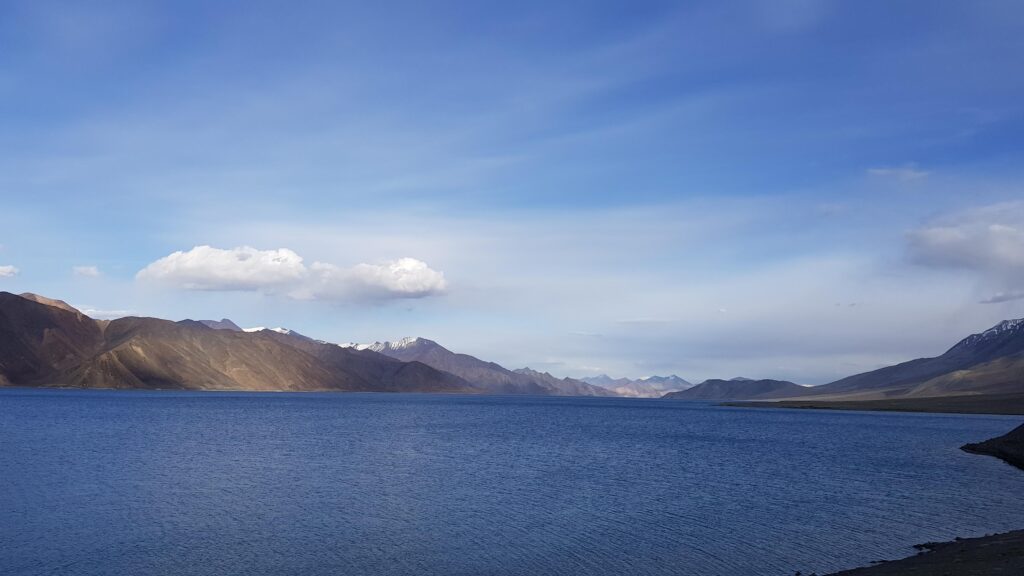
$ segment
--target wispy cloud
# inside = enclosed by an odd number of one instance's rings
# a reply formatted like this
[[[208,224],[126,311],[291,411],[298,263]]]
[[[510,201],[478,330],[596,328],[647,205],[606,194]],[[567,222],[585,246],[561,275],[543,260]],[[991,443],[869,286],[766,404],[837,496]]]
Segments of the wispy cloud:
[[[990,304],[1001,303],[1024,299],[1024,290],[1016,290],[1008,292],[999,292],[989,297],[979,301],[979,303],[986,304]]]
[[[97,266],[90,265],[88,266],[73,266],[72,271],[73,275],[80,277],[93,278],[99,277],[102,274]]]
[[[880,167],[870,168],[866,171],[871,176],[894,179],[901,182],[907,182],[924,179],[930,176],[931,172],[917,168],[915,164],[898,167]]]
[[[16,276],[19,272],[18,268],[11,265],[4,265],[0,267],[0,278],[10,278]]]
[[[1011,202],[972,209],[947,215],[908,233],[907,238],[911,259],[916,263],[930,267],[963,270],[973,273],[991,295],[983,299],[982,303],[999,303],[1019,299],[1024,295],[1024,202]]]

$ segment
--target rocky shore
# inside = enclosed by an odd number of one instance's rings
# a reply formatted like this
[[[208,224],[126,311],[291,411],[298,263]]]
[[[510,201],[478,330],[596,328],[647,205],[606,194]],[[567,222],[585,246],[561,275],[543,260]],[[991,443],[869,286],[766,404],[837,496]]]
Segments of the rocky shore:
[[[959,539],[950,542],[921,544],[914,547],[921,551],[918,555],[900,560],[882,562],[872,566],[839,572],[831,576],[966,576],[1019,575],[1024,574],[1024,529],[977,538]],[[1007,434],[980,443],[964,445],[962,449],[971,453],[995,456],[1024,471],[1024,424]]]
[[[1024,424],[1005,435],[976,444],[967,444],[961,448],[967,452],[997,457],[1018,468],[1024,470]]]
[[[977,538],[961,539],[950,542],[920,544],[915,547],[922,551],[917,555],[905,559],[880,563],[873,566],[839,572],[831,576],[990,576],[999,575],[1016,576],[1024,573],[1024,529],[1011,532]]]

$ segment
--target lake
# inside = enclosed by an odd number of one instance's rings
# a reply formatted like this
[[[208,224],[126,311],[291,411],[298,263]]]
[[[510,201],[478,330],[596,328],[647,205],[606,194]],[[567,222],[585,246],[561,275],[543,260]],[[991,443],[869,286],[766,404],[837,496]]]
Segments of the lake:
[[[995,459],[962,453],[958,446],[1005,433],[1021,421],[1017,417],[751,409],[662,400],[362,394],[281,394],[20,390],[0,390],[0,574],[211,575],[289,574],[304,575],[781,575],[829,571],[912,554],[910,544],[1024,528],[1024,474]]]

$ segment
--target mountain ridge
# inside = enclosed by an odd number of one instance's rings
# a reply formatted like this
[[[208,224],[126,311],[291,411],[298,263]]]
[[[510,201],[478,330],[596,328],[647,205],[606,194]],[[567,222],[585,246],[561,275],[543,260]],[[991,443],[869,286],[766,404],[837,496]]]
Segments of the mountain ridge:
[[[587,396],[615,396],[612,391],[569,378],[559,379],[551,375],[526,369],[510,370],[496,363],[483,360],[467,354],[453,352],[435,341],[421,337],[405,337],[394,341],[376,342],[372,344],[342,344],[338,347],[379,353],[404,361],[418,361],[440,370],[454,374],[490,393],[509,394],[580,395]]]
[[[689,389],[666,394],[662,398],[681,400],[704,400],[725,401],[766,399],[790,397],[801,392],[805,388],[790,381],[767,379],[756,380],[747,378],[726,380],[722,379],[709,379]]]
[[[1003,320],[987,330],[963,338],[939,356],[917,359],[849,376],[827,384],[811,388],[803,396],[816,400],[824,399],[873,400],[904,398],[920,398],[966,394],[1000,394],[1024,393],[1024,319]]]
[[[466,381],[421,364],[410,365],[384,356],[352,356],[339,360],[307,345],[306,338],[263,331],[253,333],[219,330],[190,319],[178,322],[154,318],[128,317],[102,323],[83,314],[5,292],[0,292],[0,384],[7,386],[207,390],[380,391],[479,392]],[[341,350],[334,346],[318,345],[329,350]]]
[[[676,375],[664,376],[652,376],[636,379],[622,378],[614,379],[606,374],[596,376],[580,378],[580,381],[611,390],[621,396],[629,397],[656,398],[660,397],[667,393],[690,388],[695,385]]]

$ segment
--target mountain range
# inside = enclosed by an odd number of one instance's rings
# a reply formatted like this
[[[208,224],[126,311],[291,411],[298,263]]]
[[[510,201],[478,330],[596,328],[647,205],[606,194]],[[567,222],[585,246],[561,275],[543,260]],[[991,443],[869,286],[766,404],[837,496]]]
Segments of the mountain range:
[[[88,388],[234,390],[282,390],[472,392],[476,388],[464,380],[420,363],[404,363],[373,352],[346,350],[268,331],[253,333],[214,329],[194,320],[175,322],[160,319],[131,317],[108,321],[92,319],[64,303],[29,294],[24,297],[0,291],[0,386],[53,386]]]
[[[1024,393],[1024,319],[1004,321],[986,331],[966,337],[938,357],[918,359],[848,377],[812,389],[815,397],[828,397],[832,399],[869,400],[902,397],[912,398],[962,395]]]
[[[615,396],[613,392],[605,388],[569,378],[559,379],[551,375],[526,368],[518,370],[509,370],[495,363],[482,360],[473,356],[454,352],[429,339],[416,337],[408,337],[394,342],[376,342],[372,344],[342,344],[341,347],[358,350],[373,351],[401,361],[418,361],[435,368],[458,376],[473,383],[487,393],[504,394],[529,394],[591,396]]]
[[[806,387],[787,381],[743,378],[707,380],[695,386],[677,376],[613,379],[605,375],[581,379],[561,378],[527,368],[509,370],[495,363],[452,351],[434,341],[416,337],[370,344],[335,344],[310,338],[284,328],[242,328],[228,319],[177,322],[153,318],[126,317],[115,320],[94,320],[62,301],[31,294],[16,295],[0,291],[0,386],[42,386],[150,389],[441,392],[599,396],[663,397],[676,399],[773,401],[783,405],[822,406],[829,404],[863,407],[905,407],[907,402],[942,402],[943,409],[955,410],[959,404],[977,411],[997,401],[1024,406],[1024,320],[1007,320],[983,332],[965,338],[939,356],[919,359],[847,377],[822,386]]]
[[[1003,321],[987,330],[964,338],[939,356],[917,359],[843,378],[824,385],[794,389],[790,395],[771,393],[767,395],[755,394],[756,390],[730,399],[755,400],[773,400],[785,406],[873,409],[909,409],[980,412],[991,411],[1024,411],[1024,319]]]
[[[471,356],[454,353],[427,339],[407,339],[393,345],[343,346],[315,340],[284,328],[242,328],[228,319],[177,322],[153,318],[128,317],[110,321],[92,319],[64,302],[28,293],[20,296],[0,291],[0,386],[21,386],[140,389],[434,392],[492,393],[611,396],[611,391],[574,380],[556,378],[548,374],[526,370],[515,372]]]
[[[597,376],[580,378],[583,382],[610,390],[621,396],[628,397],[655,398],[660,397],[668,393],[691,388],[693,384],[676,375],[664,376],[651,376],[646,378],[636,379],[620,378],[614,379],[605,374]]]

